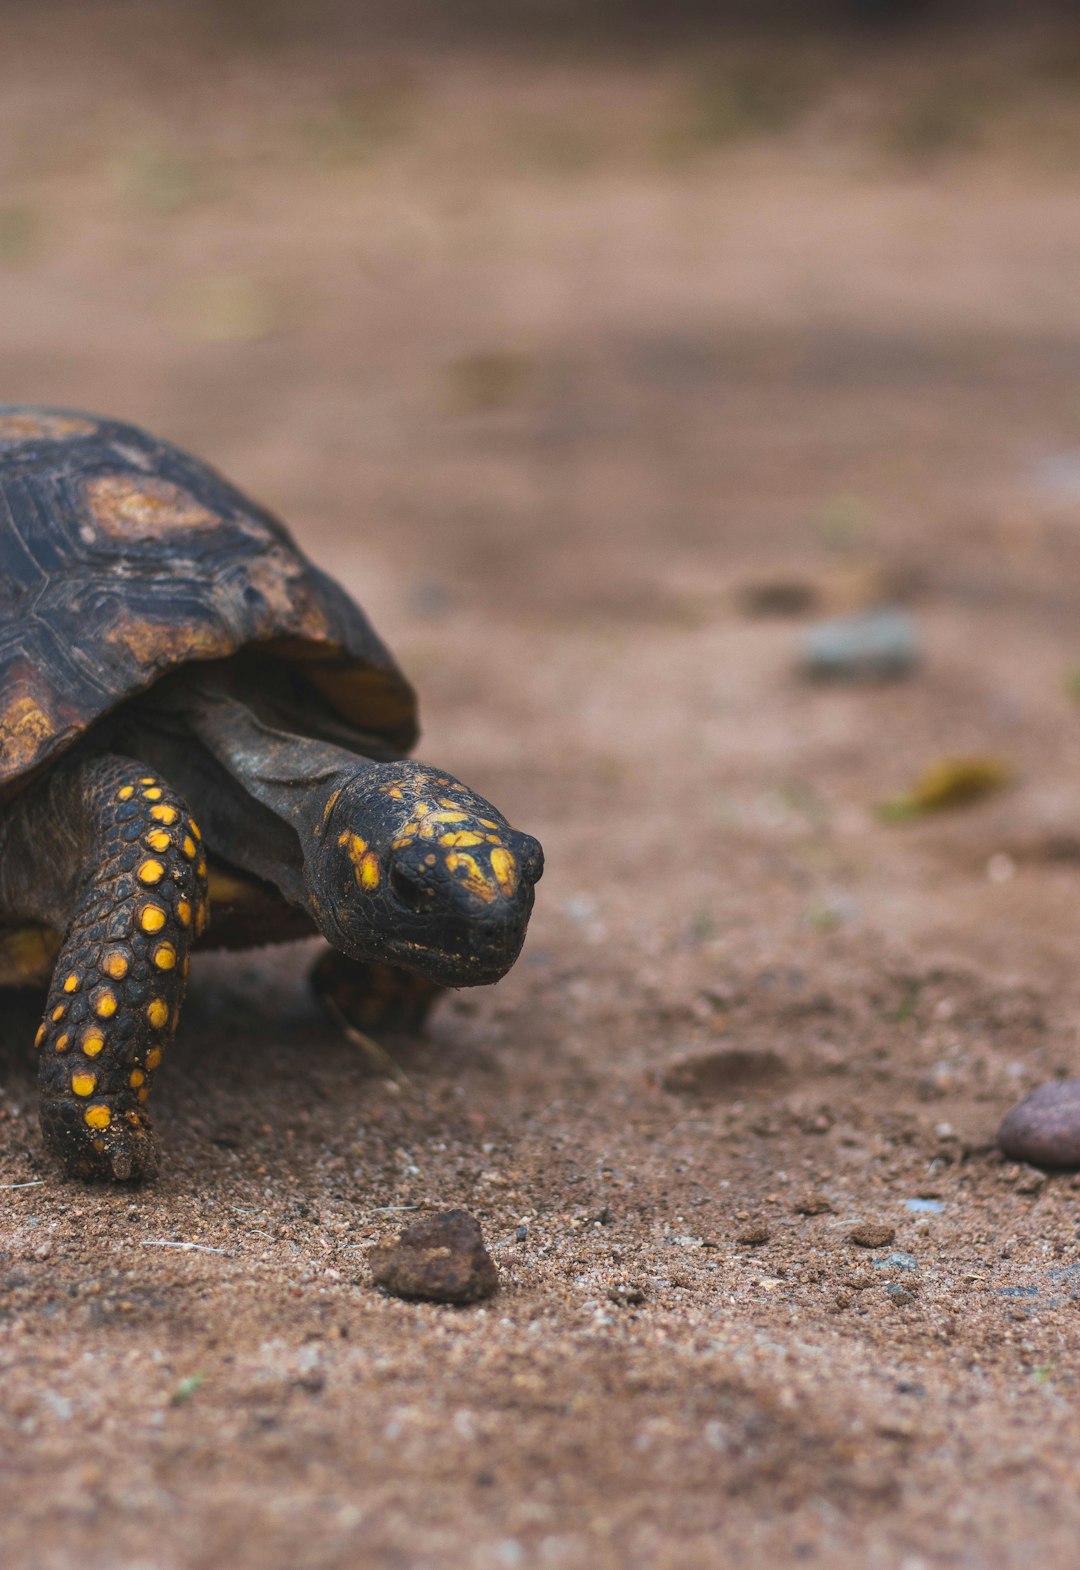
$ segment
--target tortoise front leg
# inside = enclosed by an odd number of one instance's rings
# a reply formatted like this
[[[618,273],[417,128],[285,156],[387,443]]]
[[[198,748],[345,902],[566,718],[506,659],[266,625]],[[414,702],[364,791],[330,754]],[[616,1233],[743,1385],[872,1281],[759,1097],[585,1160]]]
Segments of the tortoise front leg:
[[[310,983],[317,997],[345,1018],[346,1022],[364,1034],[386,1031],[412,1033],[421,1029],[433,1003],[444,989],[412,972],[380,962],[353,960],[330,948],[321,957],[311,972]]]
[[[188,969],[188,950],[207,920],[206,865],[196,826],[179,796],[137,762],[101,756],[57,770],[43,799],[55,811],[67,812],[68,822],[54,825],[54,845],[71,835],[77,841],[81,875],[75,878],[64,940],[53,973],[44,1019],[38,1031],[42,1128],[48,1146],[71,1176],[129,1181],[147,1177],[155,1167],[155,1142],[146,1105],[152,1079],[175,1032]],[[31,821],[44,835],[40,797]],[[37,856],[48,857],[54,846],[39,842]]]

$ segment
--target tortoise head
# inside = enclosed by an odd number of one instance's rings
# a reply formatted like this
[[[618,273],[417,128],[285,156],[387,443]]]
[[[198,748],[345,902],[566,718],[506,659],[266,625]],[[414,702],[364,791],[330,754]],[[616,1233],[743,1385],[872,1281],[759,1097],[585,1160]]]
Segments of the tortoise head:
[[[459,987],[496,981],[511,967],[521,948],[543,864],[543,849],[534,838],[515,830],[489,802],[450,776],[416,763],[366,764],[354,779],[329,796],[317,834],[318,848],[306,864],[313,908],[324,934],[336,948],[356,959],[375,959],[406,967],[443,986]]]

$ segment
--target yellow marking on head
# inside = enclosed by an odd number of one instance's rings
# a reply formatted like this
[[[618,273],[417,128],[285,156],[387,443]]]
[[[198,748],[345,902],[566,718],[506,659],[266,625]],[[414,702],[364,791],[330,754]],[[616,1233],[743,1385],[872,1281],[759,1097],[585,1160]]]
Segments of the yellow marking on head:
[[[162,1028],[168,1021],[168,1007],[165,1001],[160,999],[156,999],[151,1001],[146,1010],[148,1020],[153,1028]]]
[[[156,777],[150,776],[146,777],[141,777],[138,782],[140,785],[147,786],[151,786],[157,784]]]
[[[58,1022],[64,1015],[66,1011],[66,1006],[63,1004],[58,1004],[52,1013],[51,1017],[53,1022]]]
[[[103,988],[97,996],[94,1005],[95,1011],[100,1018],[109,1018],[117,1011],[118,1003],[115,995],[109,988]]]
[[[171,826],[175,823],[179,815],[177,810],[168,804],[161,804],[151,808],[150,816],[157,821]]]
[[[63,986],[63,990],[68,993],[71,993],[78,989],[80,982],[80,978],[78,974],[73,972],[66,977]]]
[[[128,785],[121,788],[117,793],[116,799],[122,801],[128,801],[134,794],[134,786]]]
[[[92,1128],[102,1130],[108,1127],[111,1121],[111,1114],[108,1108],[100,1103],[87,1108],[84,1114],[84,1122]]]
[[[35,1048],[40,1048],[44,1041],[46,1034],[46,1027],[44,1023],[39,1026],[35,1036],[34,1044]]]
[[[145,1074],[140,1068],[134,1068],[129,1075],[129,1085],[133,1088],[137,1089],[145,1083]]]
[[[421,839],[427,840],[431,840],[437,837],[438,830],[438,826],[433,820],[429,819],[420,823],[418,832]]]
[[[413,807],[412,816],[414,819],[421,820],[425,818],[435,810],[434,803],[426,800],[418,800]]]
[[[141,1104],[145,1105],[149,1098],[149,1090],[147,1087],[139,1088],[138,1095],[138,1099]]]
[[[442,810],[431,813],[430,818],[432,822],[449,824],[467,821],[468,814],[456,808],[449,810]]]
[[[181,925],[186,928],[190,925],[191,919],[191,906],[189,901],[185,899],[181,899],[178,903],[176,909],[176,915]]]
[[[143,907],[139,915],[140,925],[143,931],[151,934],[161,931],[167,920],[167,913],[158,906],[148,904]]]
[[[501,846],[493,849],[490,854],[490,863],[500,890],[506,896],[513,895],[517,887],[517,862],[513,853],[506,848]]]
[[[148,1072],[153,1072],[159,1067],[163,1057],[163,1053],[161,1047],[153,1047],[147,1055],[145,1067]]]
[[[153,802],[159,801],[164,793],[159,786],[152,786],[142,791],[143,799]]]
[[[162,862],[151,858],[143,862],[137,869],[136,876],[145,885],[153,885],[159,883],[166,872]]]
[[[72,1076],[71,1083],[72,1090],[77,1096],[86,1097],[92,1094],[96,1086],[96,1075],[86,1072],[77,1072]]]
[[[470,892],[485,903],[491,903],[496,897],[496,889],[481,870],[475,858],[470,853],[453,851],[446,857],[446,866],[451,873],[455,873],[460,869],[464,870],[465,876],[460,880]]]
[[[59,1036],[55,1043],[55,1050],[62,1053],[67,1050],[70,1040],[70,1035],[66,1032]]]
[[[172,844],[171,837],[164,829],[156,829],[149,832],[144,838],[144,842],[149,848],[159,852],[165,852]]]
[[[437,858],[433,854],[429,854],[424,857],[424,864],[428,866],[435,866]]]
[[[84,1035],[81,1042],[81,1048],[84,1054],[89,1057],[95,1057],[103,1050],[105,1043],[103,1035],[95,1029],[90,1029]]]
[[[163,942],[156,947],[152,956],[153,962],[160,970],[170,970],[176,966],[177,954],[174,945],[168,942]]]
[[[393,799],[403,800],[403,791],[397,786],[388,786],[383,789]]]
[[[369,852],[363,856],[358,872],[359,880],[362,887],[368,890],[372,890],[378,887],[381,879],[381,872],[378,856],[373,852]]]
[[[347,853],[355,868],[359,868],[361,862],[368,849],[368,843],[360,836],[349,830],[345,830],[339,835],[338,842],[339,846],[347,849]]]
[[[125,954],[119,951],[113,951],[106,955],[103,966],[104,971],[112,978],[116,980],[122,980],[128,973],[130,966],[129,960]]]
[[[451,831],[439,836],[439,845],[448,848],[461,848],[472,847],[484,843],[484,837],[472,831]]]
[[[478,819],[481,825],[490,830],[495,830],[501,826],[494,821],[483,818]]]

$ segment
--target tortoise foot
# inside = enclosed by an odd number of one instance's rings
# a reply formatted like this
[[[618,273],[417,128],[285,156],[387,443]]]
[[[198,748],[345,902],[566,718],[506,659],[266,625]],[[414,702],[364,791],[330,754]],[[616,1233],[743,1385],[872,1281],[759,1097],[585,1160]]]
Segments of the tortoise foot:
[[[69,1177],[90,1181],[137,1183],[153,1177],[158,1167],[157,1142],[148,1116],[142,1108],[113,1109],[100,1102],[92,1109],[95,1115],[92,1125],[79,1108],[67,1099],[47,1099],[41,1103],[41,1122],[47,1146]]]
[[[355,1029],[363,1033],[415,1033],[421,1030],[433,1003],[444,989],[410,972],[377,962],[355,961],[329,949],[313,968],[310,979],[313,990],[332,1015],[336,1013]]]

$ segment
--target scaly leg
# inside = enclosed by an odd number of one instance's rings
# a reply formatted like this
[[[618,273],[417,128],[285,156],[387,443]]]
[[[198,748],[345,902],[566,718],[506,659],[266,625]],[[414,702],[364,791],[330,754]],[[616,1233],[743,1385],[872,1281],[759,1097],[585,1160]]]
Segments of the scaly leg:
[[[445,990],[411,972],[379,962],[355,961],[330,948],[317,962],[310,976],[312,988],[321,1001],[329,1000],[352,1026],[363,1033],[395,1032],[412,1033],[420,1030],[435,999]]]
[[[71,1176],[129,1181],[151,1175],[155,1165],[155,1142],[146,1105],[152,1079],[175,1032],[188,969],[188,950],[207,920],[206,864],[197,829],[180,797],[138,762],[108,755],[61,765],[16,803],[0,853],[0,880],[5,906],[50,920],[65,935],[52,978],[43,1022],[38,1031],[42,1125],[46,1144]]]

